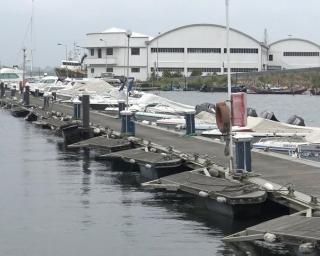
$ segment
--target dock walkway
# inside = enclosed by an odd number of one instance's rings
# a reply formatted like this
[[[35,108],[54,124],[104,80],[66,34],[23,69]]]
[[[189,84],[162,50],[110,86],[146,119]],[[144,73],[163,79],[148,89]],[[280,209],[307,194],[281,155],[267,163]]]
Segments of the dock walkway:
[[[265,180],[286,187],[290,184],[294,190],[311,196],[320,197],[320,188],[319,184],[320,176],[320,165],[314,164],[310,164],[306,161],[298,161],[292,158],[286,157],[280,157],[270,154],[256,152],[252,152],[252,166],[255,173],[260,175]],[[138,123],[136,129],[136,136],[160,145],[167,147],[172,146],[175,150],[192,155],[197,154],[201,156],[205,156],[217,164],[224,167],[228,167],[228,160],[224,155],[224,149],[225,145],[218,141],[206,138],[184,136],[182,133],[144,125]],[[121,125],[121,120],[103,113],[95,111],[91,111],[91,122],[96,125],[100,125],[114,130],[119,132]],[[71,115],[73,110],[72,107],[64,104],[54,103],[52,107],[53,110]],[[42,105],[42,99],[32,97],[30,101],[34,104]]]

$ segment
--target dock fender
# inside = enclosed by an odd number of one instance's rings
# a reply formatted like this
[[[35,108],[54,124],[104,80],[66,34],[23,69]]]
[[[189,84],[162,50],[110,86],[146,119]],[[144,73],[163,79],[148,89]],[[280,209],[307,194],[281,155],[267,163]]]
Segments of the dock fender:
[[[226,103],[224,102],[220,102],[216,104],[216,120],[217,126],[219,130],[222,134],[225,134],[229,132],[230,130],[230,114],[231,116],[230,110]]]

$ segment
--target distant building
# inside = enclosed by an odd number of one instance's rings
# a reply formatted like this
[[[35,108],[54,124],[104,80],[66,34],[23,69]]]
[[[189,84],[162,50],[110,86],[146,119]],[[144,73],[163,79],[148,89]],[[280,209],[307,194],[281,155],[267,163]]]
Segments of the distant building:
[[[296,38],[290,38],[286,39],[280,40],[269,45],[268,62],[268,69],[296,69],[305,68],[320,67],[320,46],[313,42],[307,40]]]
[[[180,73],[185,76],[189,76],[193,70],[201,71],[203,75],[214,74],[222,74],[227,72],[226,65],[226,35],[224,26],[209,24],[192,24],[173,29],[161,34],[154,38],[134,32],[130,35],[129,44],[129,76],[141,80],[147,80],[152,74],[161,76],[166,71]],[[291,38],[275,42],[269,46],[238,30],[230,29],[230,67],[232,73],[253,72],[274,69],[283,69],[313,67],[320,67],[320,47],[315,43],[305,40]],[[98,77],[105,73],[112,73],[119,76],[127,76],[128,54],[128,40],[127,31],[123,29],[112,28],[101,32],[87,34],[86,47],[88,51],[85,63],[87,65],[89,77]]]

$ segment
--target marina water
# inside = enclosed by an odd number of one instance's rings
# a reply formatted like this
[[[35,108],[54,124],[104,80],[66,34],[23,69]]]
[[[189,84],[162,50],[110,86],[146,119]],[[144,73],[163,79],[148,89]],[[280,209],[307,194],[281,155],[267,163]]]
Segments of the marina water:
[[[274,95],[252,94],[247,94],[247,101],[248,107],[255,108],[258,114],[265,110],[269,110],[275,113],[275,116],[282,122],[286,122],[290,116],[295,115],[301,116],[305,120],[306,126],[315,126],[320,127],[320,119],[319,115],[320,111],[320,96],[300,95]],[[227,93],[209,93],[186,91],[175,91],[171,92],[154,92],[163,97],[183,103],[193,105],[200,104],[206,102],[215,104],[220,101],[225,101],[227,98]]]
[[[183,256],[194,255],[204,256],[209,255],[235,255],[235,251],[220,240],[223,236],[242,230],[247,226],[254,225],[258,220],[241,221],[237,222],[225,217],[210,213],[203,208],[201,203],[183,195],[145,191],[139,187],[139,174],[133,173],[112,171],[106,163],[96,161],[89,157],[87,152],[66,150],[61,140],[48,131],[38,129],[21,119],[14,118],[4,110],[0,110],[0,171],[1,175],[0,198],[0,255],[13,256],[26,255],[67,256],[74,255],[80,256],[121,255],[179,255]],[[270,109],[282,120],[295,113],[304,117],[308,125],[320,125],[318,98],[307,96],[249,96],[248,98],[250,106],[260,111]],[[193,105],[205,102],[214,102],[225,99],[225,94],[212,94],[189,92],[163,92],[160,94],[172,99]],[[269,250],[262,248],[255,248],[259,255],[286,255],[286,251],[281,248]]]

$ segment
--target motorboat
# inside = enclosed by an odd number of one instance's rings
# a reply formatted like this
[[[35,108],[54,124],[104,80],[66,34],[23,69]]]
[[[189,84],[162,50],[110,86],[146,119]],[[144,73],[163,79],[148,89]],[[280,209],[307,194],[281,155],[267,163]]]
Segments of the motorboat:
[[[17,68],[1,68],[0,71],[0,82],[2,82],[6,85],[5,86],[11,89],[16,88],[14,89],[19,89],[19,83],[22,82],[23,78],[23,71]]]
[[[86,71],[82,69],[82,64],[80,61],[76,60],[63,60],[62,63],[63,64],[59,67],[55,68],[55,72],[58,77],[67,78],[83,78],[87,77],[87,75]]]
[[[274,137],[272,138],[263,138],[261,139],[257,142],[252,144],[252,147],[257,149],[261,149],[265,151],[282,152],[286,152],[288,153],[293,151],[297,149],[299,147],[297,146],[308,144],[303,138],[299,137]]]
[[[319,156],[320,154],[320,143],[313,143],[307,142],[304,138],[298,137],[276,137],[272,138],[264,138],[260,139],[260,141],[252,144],[252,147],[256,149],[260,149],[266,151],[285,153],[294,156],[298,157],[303,156],[315,156],[315,155]]]
[[[35,94],[36,90],[40,91],[39,92],[39,95],[43,95],[46,92],[52,91],[54,87],[55,88],[60,88],[60,85],[61,87],[63,83],[58,77],[54,76],[46,76],[42,78],[36,83],[30,83],[29,85],[31,94]]]
[[[307,90],[307,88],[302,86],[282,87],[268,85],[263,88],[254,87],[254,86],[250,88],[250,92],[254,93],[255,94],[302,94],[306,92]]]

